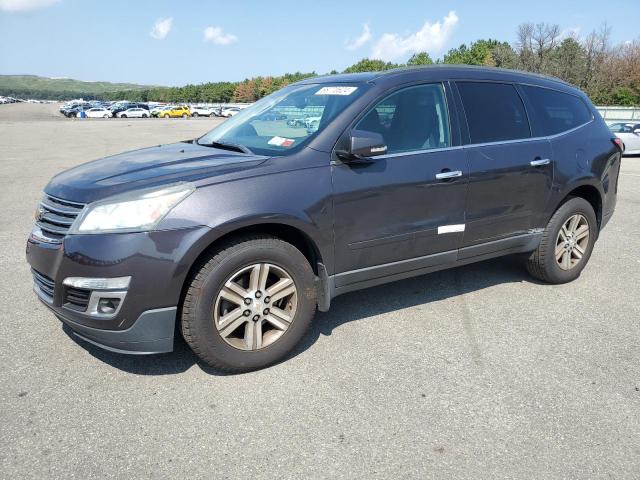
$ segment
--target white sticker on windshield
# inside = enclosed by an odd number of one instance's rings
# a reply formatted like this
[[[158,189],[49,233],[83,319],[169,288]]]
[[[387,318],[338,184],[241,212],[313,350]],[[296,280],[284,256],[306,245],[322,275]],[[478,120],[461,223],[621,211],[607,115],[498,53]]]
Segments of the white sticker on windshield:
[[[356,91],[358,87],[350,86],[331,86],[327,87],[323,87],[314,94],[316,95],[349,95]]]
[[[290,139],[277,136],[273,136],[267,143],[271,145],[279,146],[284,147],[288,147],[292,145],[295,141],[294,139]]]

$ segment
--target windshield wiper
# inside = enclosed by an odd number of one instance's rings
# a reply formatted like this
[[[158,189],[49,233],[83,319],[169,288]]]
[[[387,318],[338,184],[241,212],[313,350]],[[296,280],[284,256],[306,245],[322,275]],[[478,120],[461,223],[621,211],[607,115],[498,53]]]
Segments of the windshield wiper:
[[[202,144],[198,143],[201,145],[238,152],[248,154],[254,154],[250,149],[243,145],[227,142],[223,142],[215,141],[210,143]]]

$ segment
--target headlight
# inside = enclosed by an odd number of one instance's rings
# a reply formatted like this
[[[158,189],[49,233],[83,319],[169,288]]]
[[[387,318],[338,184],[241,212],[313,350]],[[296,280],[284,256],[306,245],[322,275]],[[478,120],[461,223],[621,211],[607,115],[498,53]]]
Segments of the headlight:
[[[145,231],[153,229],[170,210],[195,190],[193,185],[185,183],[165,187],[141,190],[113,197],[87,205],[83,211],[74,222],[68,233],[72,234],[85,234],[130,231]]]

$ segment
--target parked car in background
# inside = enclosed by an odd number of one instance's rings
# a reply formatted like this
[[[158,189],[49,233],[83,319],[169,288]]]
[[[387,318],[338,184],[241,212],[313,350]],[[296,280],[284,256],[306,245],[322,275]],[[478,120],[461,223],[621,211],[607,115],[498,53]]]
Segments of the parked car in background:
[[[143,108],[137,107],[133,107],[135,108],[130,108],[126,110],[118,112],[115,117],[122,118],[147,118],[150,116],[149,111]]]
[[[153,117],[158,117],[161,112],[165,110],[169,110],[173,107],[164,105],[163,106],[159,106],[153,107],[150,111],[150,115]]]
[[[74,106],[61,110],[63,114],[69,118],[73,118],[77,117],[80,112],[88,111],[91,107],[87,104],[79,104]]]
[[[228,108],[223,108],[220,114],[221,117],[229,118],[239,113],[242,110],[238,107],[226,107]]]
[[[160,111],[158,115],[161,118],[177,118],[181,117],[186,118],[192,115],[188,106],[171,106],[170,108]]]
[[[640,154],[640,123],[616,123],[609,126],[610,130],[619,138],[621,139],[625,148],[624,154]]]
[[[92,108],[88,102],[70,102],[72,103],[67,103],[63,105],[59,108],[59,112],[68,117],[75,117],[78,112]]]
[[[91,108],[85,111],[86,117],[91,118],[108,118],[112,117],[112,115],[111,111],[105,108],[101,108],[95,107],[97,108]]]
[[[312,116],[310,117],[306,117],[305,120],[305,126],[307,129],[310,134],[318,129],[321,118],[320,116]]]
[[[202,116],[210,116],[208,117],[214,116],[213,109],[212,107],[200,106],[190,106],[190,108],[191,116],[195,117]]]
[[[147,104],[142,103],[126,102],[121,103],[112,105],[110,109],[114,117],[118,115],[117,114],[123,111],[133,108],[140,108],[146,110],[148,113],[149,109]]]
[[[42,302],[80,338],[113,351],[146,354],[172,351],[176,326],[198,357],[215,368],[235,372],[259,369],[285,359],[309,330],[316,310],[327,311],[333,298],[348,292],[505,255],[523,254],[532,277],[555,285],[576,280],[587,264],[602,229],[615,213],[622,141],[614,136],[584,92],[554,78],[500,69],[442,66],[325,76],[299,81],[260,101],[196,140],[130,151],[80,165],[55,176],[45,188],[27,244],[26,257],[33,270],[34,291]],[[281,121],[256,121],[262,114],[312,102],[322,120],[313,132],[299,131],[291,137],[291,128]],[[594,273],[582,286],[586,296],[598,287]],[[415,290],[408,282],[396,292]]]

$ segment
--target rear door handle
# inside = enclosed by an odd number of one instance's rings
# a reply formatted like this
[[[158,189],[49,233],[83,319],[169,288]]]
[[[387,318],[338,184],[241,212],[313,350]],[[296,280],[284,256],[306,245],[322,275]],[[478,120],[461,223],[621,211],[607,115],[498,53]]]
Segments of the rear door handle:
[[[536,159],[530,162],[530,165],[535,167],[540,166],[547,165],[551,163],[550,159],[546,158],[544,159]]]
[[[443,180],[455,178],[463,176],[462,175],[462,171],[457,170],[459,171],[444,171],[440,173],[436,174],[435,178],[439,180]]]

